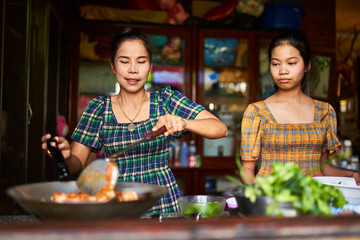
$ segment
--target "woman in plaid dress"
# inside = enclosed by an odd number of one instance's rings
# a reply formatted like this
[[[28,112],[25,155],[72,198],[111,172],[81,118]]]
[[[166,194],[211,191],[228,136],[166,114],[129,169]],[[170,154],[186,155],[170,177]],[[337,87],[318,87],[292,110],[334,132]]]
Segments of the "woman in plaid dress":
[[[264,176],[269,175],[275,162],[282,163],[293,162],[300,166],[304,173],[313,176],[319,176],[323,175],[334,176],[354,177],[357,183],[360,184],[360,176],[358,172],[340,169],[328,164],[320,165],[327,162],[329,155],[335,152],[340,143],[336,134],[337,129],[336,114],[332,106],[328,103],[313,99],[305,94],[306,82],[306,76],[311,67],[310,47],[306,38],[298,34],[283,34],[274,39],[269,46],[269,56],[270,70],[277,92],[264,100],[249,105],[243,116],[241,131],[241,162],[247,178],[242,179],[245,183],[254,184],[256,163],[260,159],[260,168],[256,176]]]
[[[55,137],[58,143],[58,147],[61,151],[72,175],[78,175],[86,165],[88,157],[92,151],[96,152],[103,148],[106,157],[143,138],[145,133],[156,130],[165,125],[167,130],[164,134],[151,141],[142,143],[121,155],[115,159],[119,169],[119,181],[139,182],[162,185],[168,188],[168,193],[155,204],[149,212],[153,213],[174,212],[180,211],[178,203],[180,192],[173,174],[168,166],[168,156],[169,142],[175,137],[179,137],[190,132],[212,139],[227,136],[227,127],[217,118],[198,104],[190,100],[178,91],[173,91],[169,86],[157,92],[148,92],[143,88],[152,69],[152,49],[151,44],[147,36],[130,28],[126,28],[114,37],[111,48],[111,68],[120,86],[120,93],[114,96],[103,96],[95,98],[89,103],[80,120],[72,136],[73,141],[71,145],[63,137]],[[48,133],[42,137],[42,148],[46,150],[46,140],[52,137]]]

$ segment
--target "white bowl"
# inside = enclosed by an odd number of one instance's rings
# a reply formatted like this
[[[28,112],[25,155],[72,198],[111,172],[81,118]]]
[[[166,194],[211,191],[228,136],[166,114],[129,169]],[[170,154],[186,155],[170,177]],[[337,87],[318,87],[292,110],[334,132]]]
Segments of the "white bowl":
[[[360,205],[355,207],[354,206],[353,212],[354,210],[355,214],[360,215]]]
[[[312,178],[316,180],[323,184],[328,185],[334,186],[340,189],[348,203],[351,204],[360,204],[360,186],[357,186],[355,181],[354,178],[348,177],[341,177],[325,176],[321,176],[319,177],[314,177]]]

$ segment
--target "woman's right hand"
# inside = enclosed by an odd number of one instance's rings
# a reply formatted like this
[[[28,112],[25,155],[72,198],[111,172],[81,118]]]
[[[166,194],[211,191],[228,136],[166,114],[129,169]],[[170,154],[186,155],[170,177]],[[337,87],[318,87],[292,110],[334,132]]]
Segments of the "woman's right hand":
[[[357,185],[360,186],[360,173],[356,171],[352,173],[352,177],[354,178]]]
[[[64,159],[68,159],[70,156],[70,145],[68,141],[63,137],[55,136],[54,139],[55,139],[57,143],[57,147],[61,152],[64,158]],[[47,150],[47,145],[46,141],[51,138],[51,136],[50,134],[46,134],[41,138],[42,144],[41,146],[43,150],[46,150],[48,155],[51,156]],[[53,141],[51,144],[51,146],[56,147],[56,145]]]

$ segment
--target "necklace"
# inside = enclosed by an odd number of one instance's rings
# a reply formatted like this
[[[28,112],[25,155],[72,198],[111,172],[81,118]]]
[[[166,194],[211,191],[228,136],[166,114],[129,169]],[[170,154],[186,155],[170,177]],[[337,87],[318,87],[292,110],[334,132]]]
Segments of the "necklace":
[[[128,129],[131,133],[132,132],[134,131],[136,127],[134,123],[132,122],[136,119],[140,112],[145,101],[146,97],[146,91],[145,91],[143,100],[139,109],[134,118],[132,119],[129,118],[122,108],[122,106],[120,100],[120,94],[119,97],[119,102],[120,108],[125,117],[130,121],[130,124],[128,125]]]

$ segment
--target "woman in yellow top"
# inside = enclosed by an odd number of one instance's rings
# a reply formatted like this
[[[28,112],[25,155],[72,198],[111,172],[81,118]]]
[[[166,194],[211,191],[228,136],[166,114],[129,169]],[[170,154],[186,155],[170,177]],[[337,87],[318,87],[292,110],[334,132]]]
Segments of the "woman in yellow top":
[[[337,148],[341,145],[336,134],[337,129],[336,114],[332,106],[328,103],[313,99],[305,94],[307,80],[306,76],[311,67],[311,60],[310,47],[306,38],[299,34],[290,33],[279,36],[272,41],[269,47],[269,56],[270,70],[277,92],[264,100],[249,105],[244,113],[241,130],[241,162],[247,178],[243,178],[244,183],[254,184],[256,161],[261,159],[261,165],[257,176],[264,176],[269,175],[275,162],[282,163],[293,162],[300,166],[304,173],[313,176],[320,176],[324,175],[335,176],[354,177],[359,186],[360,178],[359,172],[340,169],[326,163],[330,154],[334,153]]]

